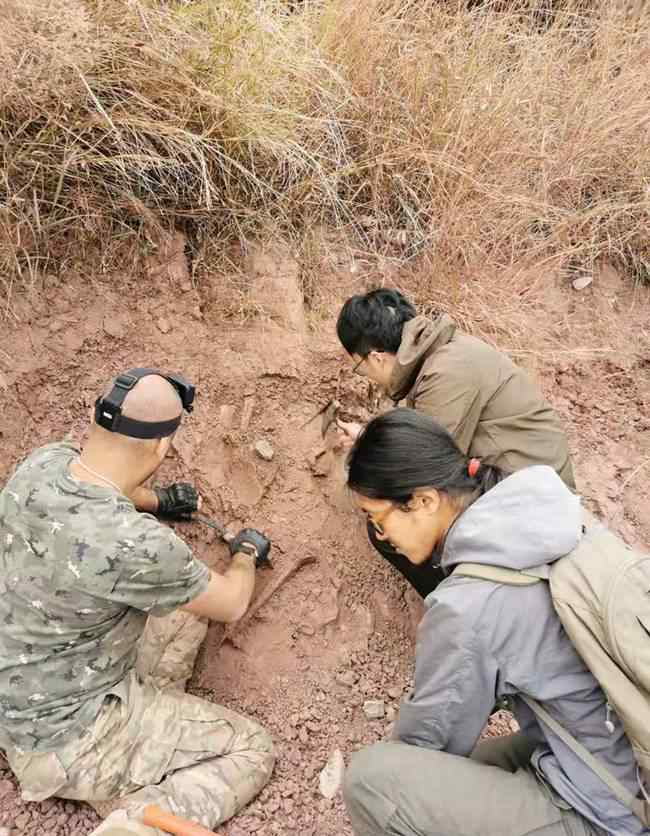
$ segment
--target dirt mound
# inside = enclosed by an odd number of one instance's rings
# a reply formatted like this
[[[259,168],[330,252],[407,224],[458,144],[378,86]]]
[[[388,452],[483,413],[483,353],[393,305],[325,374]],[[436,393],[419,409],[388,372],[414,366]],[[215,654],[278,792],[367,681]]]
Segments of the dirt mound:
[[[322,452],[318,420],[306,423],[329,398],[337,397],[360,416],[366,407],[366,387],[343,372],[332,319],[341,299],[331,298],[329,318],[313,317],[299,308],[297,273],[284,255],[258,253],[250,267],[253,302],[256,286],[267,295],[278,273],[293,278],[293,292],[280,300],[268,295],[258,304],[258,316],[243,325],[225,322],[204,293],[187,281],[167,282],[157,270],[113,284],[108,278],[41,280],[27,297],[14,299],[17,321],[0,336],[0,386],[3,396],[0,477],[5,478],[23,455],[40,444],[83,431],[94,397],[108,377],[129,366],[148,364],[180,369],[198,384],[198,403],[160,477],[160,482],[181,476],[197,481],[205,498],[205,512],[235,526],[245,523],[261,527],[273,538],[276,574],[304,554],[317,559],[300,569],[236,636],[236,642],[222,642],[222,627],[212,624],[191,685],[193,692],[255,716],[272,730],[280,755],[274,780],[244,814],[222,829],[227,836],[286,834],[325,836],[350,834],[339,795],[325,799],[319,789],[319,774],[336,748],[347,760],[353,750],[387,735],[412,673],[413,637],[420,606],[394,572],[370,552],[362,520],[353,511],[343,488],[339,462]],[[578,297],[562,286],[554,297],[540,295],[535,317],[546,304],[559,324],[573,322],[573,342],[552,355],[535,343],[536,319],[530,319],[530,355],[522,356],[568,423],[580,484],[590,501],[628,540],[650,541],[647,471],[650,460],[650,382],[647,292],[620,292],[608,325],[593,322],[603,298],[602,283]],[[0,770],[0,824],[18,833],[83,836],[95,827],[96,817],[86,806],[53,800],[39,804],[22,805],[8,770]],[[225,566],[226,552],[210,530],[196,523],[177,527],[208,565]],[[510,731],[511,718],[500,715],[490,733]],[[584,349],[601,347],[604,339],[612,350],[587,354]],[[376,703],[373,720],[363,710],[367,701]],[[276,576],[265,571],[260,588]],[[580,307],[557,314],[567,302]],[[254,447],[266,441],[264,459]],[[331,279],[333,297],[342,285]]]

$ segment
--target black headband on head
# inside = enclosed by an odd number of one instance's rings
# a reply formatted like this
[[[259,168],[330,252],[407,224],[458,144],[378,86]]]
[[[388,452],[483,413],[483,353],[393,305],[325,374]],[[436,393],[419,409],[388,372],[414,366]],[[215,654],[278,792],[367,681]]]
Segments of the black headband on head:
[[[188,412],[192,411],[196,388],[180,374],[167,374],[156,369],[144,368],[134,368],[117,376],[109,394],[103,397],[98,397],[95,403],[95,422],[109,431],[144,440],[168,437],[174,433],[181,421],[181,414],[171,420],[156,422],[139,421],[122,415],[122,405],[126,396],[142,378],[151,375],[161,376],[175,388],[181,400],[183,409]]]

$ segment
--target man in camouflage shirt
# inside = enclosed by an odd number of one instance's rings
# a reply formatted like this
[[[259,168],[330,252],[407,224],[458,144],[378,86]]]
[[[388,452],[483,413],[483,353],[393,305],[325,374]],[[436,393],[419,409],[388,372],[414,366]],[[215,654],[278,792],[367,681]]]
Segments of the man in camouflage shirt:
[[[267,559],[270,543],[257,531],[244,529],[231,544],[232,564],[222,576],[195,559],[187,545],[151,514],[186,519],[197,506],[196,492],[185,483],[152,491],[142,485],[159,468],[169,448],[173,434],[142,440],[94,423],[82,452],[70,443],[49,444],[26,458],[0,494],[0,742],[28,800],[40,801],[52,795],[89,802],[104,815],[114,810],[124,833],[153,834],[159,832],[140,823],[143,809],[152,803],[212,828],[233,815],[260,791],[270,777],[275,757],[268,733],[254,722],[224,708],[182,693],[210,618],[226,622],[238,619],[246,611],[253,591],[256,565]],[[179,423],[183,405],[172,382],[157,373],[141,377],[123,399],[122,415],[143,428],[169,427]]]

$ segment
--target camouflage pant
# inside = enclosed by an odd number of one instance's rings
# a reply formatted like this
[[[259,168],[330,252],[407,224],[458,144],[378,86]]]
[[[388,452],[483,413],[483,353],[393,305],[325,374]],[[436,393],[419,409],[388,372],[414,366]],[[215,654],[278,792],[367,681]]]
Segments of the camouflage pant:
[[[207,626],[190,614],[179,611],[163,619],[149,619],[139,650],[137,674],[131,674],[126,701],[116,696],[108,696],[92,728],[80,739],[53,752],[34,754],[6,753],[28,801],[52,796],[87,801],[103,816],[118,808],[126,810],[129,817],[138,820],[144,807],[150,803],[211,828],[233,816],[263,788],[270,778],[275,758],[269,734],[257,723],[222,707],[183,693]]]

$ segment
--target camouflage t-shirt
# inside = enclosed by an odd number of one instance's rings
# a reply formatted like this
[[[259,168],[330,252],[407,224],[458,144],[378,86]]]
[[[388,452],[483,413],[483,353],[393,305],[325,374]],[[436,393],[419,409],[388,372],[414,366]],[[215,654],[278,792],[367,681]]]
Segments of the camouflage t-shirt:
[[[51,750],[78,736],[93,722],[107,693],[117,693],[135,663],[136,645],[148,615],[164,615],[190,601],[208,588],[209,570],[172,531],[150,515],[137,512],[130,501],[113,490],[78,481],[69,472],[69,463],[79,454],[76,446],[63,442],[38,449],[21,464],[0,494],[0,746],[13,745],[26,752]]]

